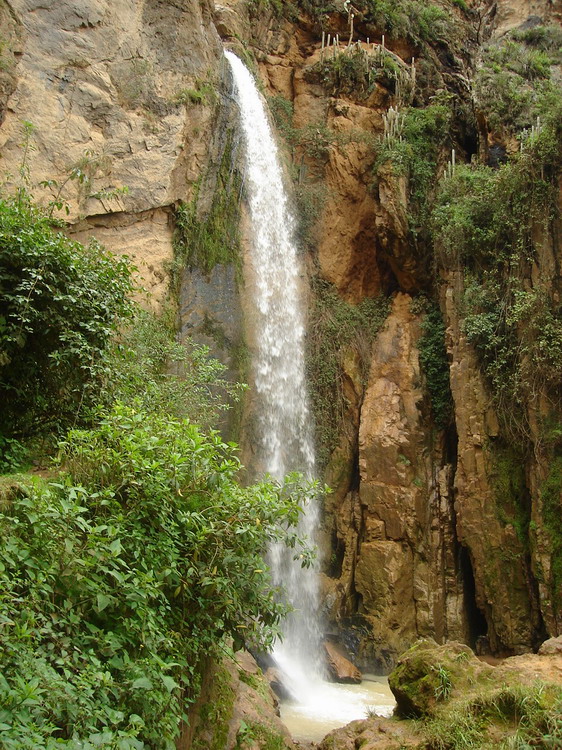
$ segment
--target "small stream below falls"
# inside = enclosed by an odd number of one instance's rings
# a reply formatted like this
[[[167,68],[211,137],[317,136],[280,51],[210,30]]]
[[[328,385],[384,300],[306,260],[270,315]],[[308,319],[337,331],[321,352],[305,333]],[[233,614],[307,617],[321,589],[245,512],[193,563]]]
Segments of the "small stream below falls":
[[[383,716],[391,716],[395,705],[395,699],[389,688],[387,677],[364,674],[362,683],[357,685],[348,685],[329,683],[321,683],[311,694],[307,701],[298,703],[285,701],[280,704],[281,718],[295,740],[319,742],[329,732],[354,720],[366,718],[371,712]]]

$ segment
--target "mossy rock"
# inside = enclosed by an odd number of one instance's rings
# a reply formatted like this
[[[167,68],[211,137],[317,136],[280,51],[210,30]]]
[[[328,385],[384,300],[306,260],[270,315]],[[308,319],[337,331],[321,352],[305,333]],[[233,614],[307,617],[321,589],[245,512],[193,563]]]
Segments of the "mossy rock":
[[[415,644],[399,658],[396,666],[389,676],[389,685],[397,701],[397,714],[404,717],[420,717],[433,715],[437,706],[445,702],[492,669],[479,661],[469,647],[460,643],[453,642],[440,646],[433,640],[422,640]]]

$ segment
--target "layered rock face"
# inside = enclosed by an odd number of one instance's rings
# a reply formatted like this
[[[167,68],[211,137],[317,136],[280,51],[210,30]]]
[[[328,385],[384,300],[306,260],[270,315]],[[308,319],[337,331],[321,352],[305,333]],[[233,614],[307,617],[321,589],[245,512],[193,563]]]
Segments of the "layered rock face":
[[[447,10],[465,34],[458,46],[438,42],[424,51],[415,42],[386,38],[387,70],[379,64],[382,30],[357,12],[349,55],[358,65],[379,66],[373,86],[348,85],[323,65],[336,52],[322,48],[322,37],[341,35],[340,52],[350,33],[348,4],[335,2],[320,20],[301,10],[293,20],[241,0],[132,1],[77,0],[54,4],[20,0],[0,0],[2,39],[0,75],[0,152],[8,190],[23,181],[44,205],[53,200],[67,203],[69,231],[83,242],[93,235],[111,249],[132,255],[154,306],[165,300],[177,203],[194,201],[201,217],[211,212],[227,147],[225,133],[233,130],[226,102],[220,40],[253,60],[273,110],[291,114],[277,121],[302,211],[310,226],[304,241],[310,274],[328,283],[350,307],[382,294],[390,300],[390,312],[381,330],[364,345],[344,346],[337,375],[343,395],[338,437],[324,474],[334,492],[327,498],[322,532],[324,609],[328,629],[339,636],[361,665],[385,669],[419,636],[459,640],[496,653],[527,651],[562,628],[559,600],[553,597],[554,566],[550,532],[546,529],[542,487],[551,473],[551,457],[541,441],[541,426],[550,410],[545,393],[533,394],[526,404],[532,449],[521,466],[529,529],[526,542],[498,497],[497,462],[504,449],[499,421],[476,354],[464,333],[462,303],[465,281],[459,268],[449,267],[435,274],[426,241],[411,234],[407,178],[377,161],[390,108],[427,103],[433,95],[457,96],[456,105],[471,108],[470,80],[482,42],[539,15],[546,23],[560,20],[548,3],[498,3],[463,15],[456,6]],[[227,350],[238,345],[242,325],[234,267],[221,264],[185,275],[181,298],[184,327],[194,327]],[[445,326],[453,415],[444,428],[436,424],[419,355],[428,310],[420,300],[420,292],[438,302]],[[553,300],[560,291],[560,225],[552,225],[537,242],[541,249],[527,281],[530,289],[542,287]],[[468,132],[459,114],[454,143],[460,159],[485,150],[493,140],[489,132]],[[435,159],[442,172],[449,155],[443,147]]]
[[[149,2],[89,0],[83,2],[43,3],[12,0],[1,4],[3,42],[7,30],[5,55],[10,55],[0,81],[0,145],[3,174],[8,176],[8,187],[18,182],[21,171],[28,176],[30,192],[42,203],[59,198],[68,203],[70,230],[81,242],[93,235],[111,249],[133,257],[143,284],[156,302],[162,301],[168,288],[164,261],[172,260],[170,208],[179,200],[188,198],[208,159],[209,139],[202,135],[210,130],[214,110],[204,102],[193,105],[186,94],[202,81],[219,80],[221,46],[212,21],[210,2]],[[40,187],[41,181],[57,181],[50,188]],[[25,135],[22,122],[31,123]]]
[[[319,20],[302,13],[297,25],[263,13],[254,23],[239,22],[245,6],[232,0],[219,8],[221,35],[234,45],[236,34],[254,50],[273,107],[281,98],[292,105],[292,127],[301,135],[297,138],[280,123],[300,185],[322,185],[325,195],[312,245],[311,272],[333,285],[343,299],[353,304],[382,293],[392,298],[389,316],[368,354],[348,349],[340,357],[343,422],[325,475],[334,492],[327,500],[323,542],[326,564],[323,586],[326,618],[361,664],[385,669],[418,636],[461,640],[487,653],[517,653],[530,650],[549,634],[559,633],[558,605],[553,602],[553,541],[545,529],[540,488],[549,472],[549,458],[532,448],[520,466],[523,514],[531,513],[530,536],[527,540],[501,483],[501,471],[510,472],[505,441],[481,365],[463,330],[464,274],[449,267],[437,281],[428,262],[427,249],[411,236],[408,213],[407,181],[383,164],[373,180],[373,139],[382,139],[389,107],[404,107],[403,94],[381,77],[366,93],[330,76],[323,64],[333,51],[322,49],[322,32],[349,38],[349,16],[337,4]],[[557,22],[556,12],[547,5],[499,4],[468,16],[462,48],[451,46],[448,56],[433,58],[434,72],[419,86],[452,92],[471,107],[470,81],[481,45],[510,29]],[[419,359],[419,343],[426,315],[416,296],[422,291],[437,298],[445,326],[453,415],[445,431],[436,425]],[[548,231],[541,241],[533,279],[541,278],[554,296],[559,283],[555,259],[560,252]],[[495,143],[493,132],[470,133],[459,120],[456,148],[464,160]],[[370,53],[365,37],[381,41],[359,12],[354,24],[357,43],[347,54]],[[408,69],[419,50],[400,41],[386,42],[400,71]],[[541,408],[529,401],[530,445],[540,446]]]

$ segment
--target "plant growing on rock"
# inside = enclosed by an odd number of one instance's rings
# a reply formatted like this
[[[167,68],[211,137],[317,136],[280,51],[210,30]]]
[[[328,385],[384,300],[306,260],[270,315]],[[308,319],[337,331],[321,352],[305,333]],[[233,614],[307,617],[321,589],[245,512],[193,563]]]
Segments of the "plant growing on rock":
[[[337,443],[345,415],[345,400],[343,390],[343,358],[352,350],[359,354],[365,375],[369,362],[370,346],[386,317],[388,309],[388,300],[382,298],[366,299],[356,306],[347,303],[341,299],[334,288],[326,282],[316,278],[313,285],[314,300],[309,319],[306,362],[308,381],[311,386],[311,399],[316,431],[317,453],[320,464],[325,465]]]

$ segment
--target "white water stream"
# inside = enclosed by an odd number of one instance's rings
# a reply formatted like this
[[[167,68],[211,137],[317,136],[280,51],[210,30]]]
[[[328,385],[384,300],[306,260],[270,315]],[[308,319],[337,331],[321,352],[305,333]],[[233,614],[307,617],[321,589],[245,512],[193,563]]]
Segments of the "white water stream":
[[[225,55],[231,68],[245,149],[245,185],[251,230],[251,249],[245,263],[245,293],[252,302],[252,359],[257,426],[253,432],[252,448],[257,470],[280,480],[289,472],[299,471],[312,480],[316,474],[310,415],[305,382],[304,345],[305,331],[301,297],[301,268],[295,240],[295,221],[285,186],[277,147],[264,102],[249,71],[235,55],[228,51]],[[292,551],[280,545],[269,552],[273,582],[286,590],[294,611],[283,624],[283,642],[276,645],[273,656],[284,673],[286,685],[299,706],[337,715],[336,705],[341,704],[342,695],[326,692],[331,687],[321,680],[320,629],[318,621],[318,577],[315,569],[304,569],[292,559]],[[318,509],[314,503],[305,508],[299,530],[313,542],[318,521]],[[364,705],[358,705],[343,717],[340,725],[365,715]]]
[[[292,471],[299,471],[312,480],[315,470],[314,451],[306,389],[304,359],[304,328],[300,294],[300,264],[294,239],[295,222],[286,192],[277,148],[264,103],[248,70],[234,54],[225,52],[232,71],[245,146],[245,185],[251,225],[251,251],[246,263],[246,293],[253,302],[253,343],[252,360],[256,402],[255,407],[257,422],[252,446],[256,463],[260,470],[279,480]],[[296,695],[309,693],[310,679],[316,677],[320,638],[317,615],[318,599],[317,573],[311,569],[303,569],[282,544],[269,551],[273,583],[286,589],[294,611],[283,624],[283,642],[276,645],[274,657],[290,680],[289,688]],[[299,530],[313,541],[319,513],[315,504],[309,504],[301,519]]]

